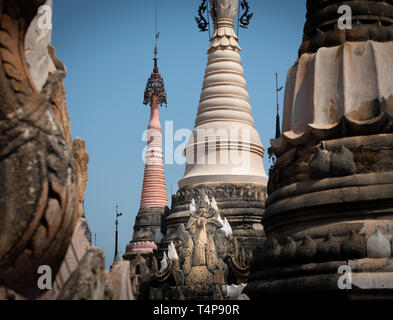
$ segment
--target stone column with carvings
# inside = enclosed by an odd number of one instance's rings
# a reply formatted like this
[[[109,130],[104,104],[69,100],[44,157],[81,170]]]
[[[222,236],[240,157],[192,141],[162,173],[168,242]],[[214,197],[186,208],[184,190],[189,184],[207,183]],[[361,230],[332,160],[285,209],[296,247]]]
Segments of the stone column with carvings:
[[[200,201],[206,196],[214,197],[233,228],[234,233],[246,248],[252,248],[256,239],[261,239],[263,235],[263,229],[261,223],[261,217],[264,210],[264,203],[267,178],[263,164],[264,149],[258,133],[255,128],[241,60],[238,38],[234,30],[234,22],[238,14],[238,0],[219,0],[210,2],[211,13],[214,23],[214,33],[211,38],[208,50],[208,60],[194,129],[185,150],[187,161],[184,177],[179,181],[179,191],[173,196],[172,207],[172,213],[166,219],[167,236],[164,242],[166,247],[177,227],[188,220],[187,204],[194,198]]]
[[[267,240],[255,257],[251,267],[253,273],[246,291],[251,298],[259,298],[277,293],[316,296],[320,294],[334,298],[343,296],[375,298],[378,290],[384,288],[382,296],[391,296],[393,292],[392,274],[393,268],[391,245],[393,229],[393,6],[391,2],[378,0],[346,1],[344,8],[341,1],[307,0],[307,20],[298,59],[288,72],[284,104],[283,135],[271,141],[272,151],[277,159],[270,176],[264,221]],[[340,290],[338,279],[342,276],[338,268],[347,264],[352,270],[352,290]],[[342,19],[341,8],[347,11],[347,22]],[[346,29],[340,29],[340,25],[352,26]]]

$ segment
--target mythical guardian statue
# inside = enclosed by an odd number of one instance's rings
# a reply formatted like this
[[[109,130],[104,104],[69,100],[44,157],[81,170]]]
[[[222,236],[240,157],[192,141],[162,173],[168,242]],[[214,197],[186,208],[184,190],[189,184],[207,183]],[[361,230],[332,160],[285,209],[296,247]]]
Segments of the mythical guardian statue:
[[[189,206],[190,218],[186,226],[182,225],[178,228],[176,244],[171,242],[168,247],[168,254],[164,254],[160,270],[158,270],[156,258],[153,259],[153,273],[154,283],[150,292],[150,299],[163,299],[164,297],[174,299],[223,299],[223,287],[230,283],[239,284],[244,282],[248,275],[248,265],[250,258],[245,256],[244,252],[239,253],[237,241],[232,235],[232,230],[226,218],[222,219],[214,198],[210,201],[206,195],[203,202],[197,206],[194,199]]]

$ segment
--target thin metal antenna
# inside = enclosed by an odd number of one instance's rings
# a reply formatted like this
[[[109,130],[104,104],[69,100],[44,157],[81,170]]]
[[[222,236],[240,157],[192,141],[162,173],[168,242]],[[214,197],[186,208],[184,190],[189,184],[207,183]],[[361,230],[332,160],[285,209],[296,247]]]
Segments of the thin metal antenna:
[[[158,0],[156,0],[156,9],[155,28],[155,47],[154,52],[155,58],[156,60],[158,52],[157,43],[159,38],[158,25]]]
[[[237,10],[238,10],[237,19],[237,35],[239,38],[239,34],[240,20],[240,10],[241,0],[238,1],[238,5]]]
[[[96,232],[94,235],[94,246],[96,246],[96,239],[97,241]]]

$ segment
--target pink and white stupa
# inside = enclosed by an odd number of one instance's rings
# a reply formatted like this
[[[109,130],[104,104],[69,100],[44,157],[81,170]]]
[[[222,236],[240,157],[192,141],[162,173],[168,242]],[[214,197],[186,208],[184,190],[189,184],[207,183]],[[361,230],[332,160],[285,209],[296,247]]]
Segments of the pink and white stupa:
[[[163,80],[159,72],[157,64],[157,58],[154,58],[155,63],[152,75],[148,82],[145,93],[145,97],[144,104],[150,104],[151,110],[147,133],[147,140],[148,142],[146,150],[145,167],[140,208],[161,207],[166,207],[168,204],[167,198],[165,177],[163,163],[162,140],[162,131],[159,116],[159,106],[166,102],[166,94]]]
[[[167,103],[167,98],[164,83],[159,71],[157,63],[157,50],[155,50],[154,67],[153,71],[147,83],[144,96],[144,105],[150,105],[150,119],[146,133],[147,143],[145,158],[145,167],[141,198],[139,211],[135,221],[133,237],[127,248],[123,258],[130,260],[138,254],[150,254],[157,248],[156,241],[156,237],[160,234],[161,218],[168,208],[167,194],[164,169],[163,164],[162,139],[162,131],[159,116],[159,107]]]

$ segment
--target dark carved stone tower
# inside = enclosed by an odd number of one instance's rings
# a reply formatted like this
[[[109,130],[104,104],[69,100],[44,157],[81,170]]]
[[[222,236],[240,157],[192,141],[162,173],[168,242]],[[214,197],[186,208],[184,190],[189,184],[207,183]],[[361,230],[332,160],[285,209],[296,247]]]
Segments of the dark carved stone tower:
[[[264,234],[261,222],[266,194],[267,177],[263,165],[264,150],[258,133],[255,128],[240,55],[241,50],[234,28],[239,9],[239,0],[209,0],[214,29],[208,50],[208,60],[194,129],[185,149],[187,161],[184,177],[179,181],[179,190],[172,198],[171,214],[165,218],[166,237],[163,242],[165,248],[176,235],[176,231],[181,224],[186,224],[190,215],[187,207],[192,200],[203,201],[204,197],[215,198],[222,214],[227,218],[240,245],[250,252],[255,248],[255,243],[263,239]],[[248,14],[248,3],[244,16],[251,18],[252,14]]]
[[[392,1],[341,1],[307,0],[308,14],[298,60],[288,73],[284,105],[283,131],[282,136],[271,141],[273,151],[277,159],[270,176],[264,224],[267,240],[255,254],[251,267],[252,272],[246,292],[252,298],[260,298],[269,295],[326,295],[331,297],[372,298],[379,294],[385,297],[393,294],[393,284],[391,274],[393,267],[391,244],[393,232],[393,7]],[[339,29],[340,9],[343,4],[349,7],[352,14],[352,29]],[[340,290],[340,266],[352,271],[351,290]]]

